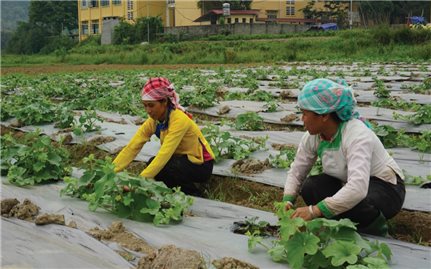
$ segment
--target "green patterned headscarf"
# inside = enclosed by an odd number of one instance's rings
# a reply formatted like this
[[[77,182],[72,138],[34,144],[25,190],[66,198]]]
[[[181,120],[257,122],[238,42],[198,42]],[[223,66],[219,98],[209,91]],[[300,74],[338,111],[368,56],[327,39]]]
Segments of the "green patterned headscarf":
[[[357,103],[352,90],[344,80],[337,80],[337,82],[327,79],[315,79],[305,84],[298,97],[298,106],[302,109],[312,111],[318,114],[326,114],[336,112],[337,116],[343,121],[347,121],[353,118],[359,118],[359,114],[354,111]]]

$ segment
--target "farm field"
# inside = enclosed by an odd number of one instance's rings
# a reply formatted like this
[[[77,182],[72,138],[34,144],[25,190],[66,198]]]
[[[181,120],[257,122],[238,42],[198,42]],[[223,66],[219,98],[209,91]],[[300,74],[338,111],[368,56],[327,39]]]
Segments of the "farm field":
[[[370,120],[376,133],[405,173],[407,193],[403,211],[389,223],[391,239],[365,236],[370,239],[386,243],[392,251],[391,268],[427,268],[431,262],[431,198],[431,64],[388,63],[361,64],[304,62],[269,66],[244,65],[204,66],[153,66],[147,69],[140,66],[92,66],[14,67],[2,69],[1,94],[2,162],[2,198],[15,198],[22,202],[27,198],[40,207],[40,212],[63,215],[70,227],[61,225],[38,226],[20,219],[2,217],[2,241],[14,247],[3,249],[2,266],[23,267],[31,265],[44,268],[63,262],[65,267],[110,268],[146,268],[140,260],[150,259],[154,265],[169,256],[174,257],[172,262],[196,265],[222,268],[224,263],[241,265],[245,268],[286,268],[286,264],[273,262],[262,246],[248,252],[248,245],[256,238],[231,232],[234,223],[257,217],[273,225],[278,224],[273,203],[281,200],[285,178],[304,130],[295,102],[299,91],[306,82],[315,78],[343,78],[353,87],[361,115]],[[192,113],[215,152],[217,160],[210,183],[201,187],[205,197],[187,198],[183,193],[152,186],[145,186],[146,192],[163,193],[160,203],[169,202],[171,211],[149,206],[145,213],[132,211],[126,213],[108,206],[111,193],[104,189],[95,189],[96,196],[87,191],[78,199],[84,179],[81,174],[96,177],[103,171],[114,180],[135,182],[136,176],[158,149],[160,143],[155,139],[146,144],[129,171],[130,175],[114,176],[108,164],[101,161],[106,157],[114,157],[127,143],[147,115],[140,103],[139,91],[147,79],[154,76],[166,76],[173,82],[180,96],[180,103]],[[37,176],[30,176],[11,161],[17,152],[25,152],[29,155],[39,151],[50,158],[35,158]],[[110,228],[125,233],[128,229],[140,243],[136,248],[116,240],[114,235],[104,237],[101,231],[114,223]],[[38,148],[39,143],[46,146],[53,143],[55,149],[46,152]],[[183,249],[161,249],[156,256],[155,250],[166,245],[174,245]],[[38,141],[39,133],[49,137],[48,141]],[[193,256],[197,259],[185,261],[178,257]],[[22,218],[34,220],[35,213]],[[311,172],[318,173],[320,168],[317,164]],[[184,249],[198,251],[184,255]],[[55,175],[46,176],[44,168]],[[54,177],[59,181],[45,183]]]

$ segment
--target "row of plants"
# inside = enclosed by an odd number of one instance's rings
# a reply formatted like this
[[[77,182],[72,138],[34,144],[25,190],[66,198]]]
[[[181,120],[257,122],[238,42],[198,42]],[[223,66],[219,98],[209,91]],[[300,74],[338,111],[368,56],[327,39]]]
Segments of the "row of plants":
[[[193,198],[184,194],[179,188],[168,188],[164,183],[130,175],[126,172],[116,173],[114,170],[115,166],[109,156],[104,160],[97,160],[92,154],[84,159],[85,170],[83,175],[79,178],[69,177],[65,178],[66,187],[61,190],[61,194],[79,198],[88,202],[90,210],[94,211],[98,208],[102,208],[117,215],[122,218],[129,218],[135,220],[148,222],[152,221],[156,225],[174,223],[181,221],[184,213],[193,203]]]
[[[66,195],[83,199],[89,203],[89,209],[93,211],[100,207],[123,218],[128,218],[140,221],[152,222],[156,225],[181,222],[184,212],[193,204],[193,199],[185,194],[178,188],[169,189],[163,182],[159,182],[129,175],[128,172],[114,173],[115,166],[110,158],[103,160],[97,160],[92,154],[83,160],[85,170],[81,178],[70,177],[72,170],[69,164],[69,152],[62,146],[62,142],[55,143],[47,136],[42,135],[38,132],[30,132],[18,139],[9,134],[1,136],[1,174],[7,176],[9,182],[18,186],[24,186],[56,182],[64,180],[66,184],[60,193]]]
[[[314,219],[310,221],[305,221],[300,218],[291,218],[293,210],[286,211],[284,203],[276,203],[279,232],[275,240],[268,242],[262,233],[262,228],[249,232],[245,233],[249,236],[248,247],[251,252],[259,245],[266,249],[268,254],[274,262],[286,263],[292,268],[296,269],[305,268],[340,268],[355,269],[378,268],[389,268],[388,264],[391,260],[392,254],[391,250],[387,244],[376,241],[373,242],[363,238],[356,231],[356,227],[354,223],[348,219],[332,220],[321,218]]]

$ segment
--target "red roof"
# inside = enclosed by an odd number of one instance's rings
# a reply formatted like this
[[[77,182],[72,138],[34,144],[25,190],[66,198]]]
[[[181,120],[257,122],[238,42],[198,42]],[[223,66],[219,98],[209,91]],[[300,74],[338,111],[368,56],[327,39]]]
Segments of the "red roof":
[[[320,19],[314,19],[296,18],[278,18],[274,19],[271,19],[271,21],[279,22],[292,23],[315,23],[320,21]],[[266,18],[257,18],[257,21],[267,21],[270,19]]]
[[[223,10],[221,9],[214,9],[209,11],[205,14],[198,18],[193,22],[196,22],[209,21],[211,16],[214,15],[218,17],[219,16],[223,15]],[[230,15],[255,15],[257,16],[259,12],[259,10],[230,10]]]

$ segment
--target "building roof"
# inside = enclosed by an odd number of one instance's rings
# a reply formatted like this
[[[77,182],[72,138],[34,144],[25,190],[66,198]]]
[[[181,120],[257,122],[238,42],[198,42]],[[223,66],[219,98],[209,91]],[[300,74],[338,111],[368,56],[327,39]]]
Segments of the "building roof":
[[[320,19],[314,19],[296,18],[276,18],[269,21],[271,21],[283,23],[315,23],[320,22]],[[269,20],[268,18],[257,18],[257,21],[264,21],[264,22]]]
[[[198,22],[209,21],[211,17],[212,16],[216,16],[218,17],[224,14],[222,9],[214,9],[209,11],[205,14],[195,20],[194,21],[194,22]],[[230,15],[253,15],[257,16],[259,12],[258,10],[230,10]]]

